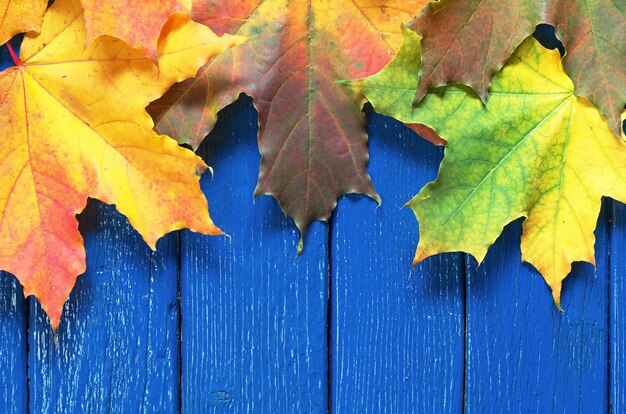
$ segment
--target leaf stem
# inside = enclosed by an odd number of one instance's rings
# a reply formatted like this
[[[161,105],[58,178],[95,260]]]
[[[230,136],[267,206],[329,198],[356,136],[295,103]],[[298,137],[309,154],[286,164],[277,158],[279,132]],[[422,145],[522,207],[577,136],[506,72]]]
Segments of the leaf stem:
[[[16,66],[22,66],[22,63],[17,56],[10,42],[7,42],[6,44],[8,48],[10,54],[13,61]]]

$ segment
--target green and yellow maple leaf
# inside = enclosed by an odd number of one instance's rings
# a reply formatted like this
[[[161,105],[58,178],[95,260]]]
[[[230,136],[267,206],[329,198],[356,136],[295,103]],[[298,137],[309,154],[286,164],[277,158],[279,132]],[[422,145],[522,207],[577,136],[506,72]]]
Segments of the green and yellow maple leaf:
[[[437,253],[456,251],[468,252],[481,261],[506,224],[525,216],[521,245],[523,260],[536,266],[552,289],[555,301],[559,304],[562,279],[566,277],[575,261],[594,262],[594,231],[603,195],[626,202],[626,144],[616,136],[604,118],[588,99],[575,95],[572,81],[564,72],[559,52],[545,49],[533,38],[526,39],[495,77],[487,106],[467,87],[452,86],[430,92],[417,107],[412,107],[412,94],[417,84],[416,66],[420,55],[419,35],[405,29],[404,43],[395,60],[379,73],[369,78],[352,82],[352,86],[365,94],[378,112],[395,117],[406,123],[417,122],[431,126],[448,143],[437,179],[425,187],[407,205],[413,210],[420,225],[420,239],[414,263]]]

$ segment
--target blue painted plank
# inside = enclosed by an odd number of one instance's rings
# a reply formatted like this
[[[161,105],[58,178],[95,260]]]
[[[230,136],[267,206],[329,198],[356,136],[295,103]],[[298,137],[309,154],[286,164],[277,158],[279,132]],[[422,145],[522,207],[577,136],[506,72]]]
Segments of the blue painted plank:
[[[5,274],[1,274],[0,309],[0,341],[0,405],[2,412],[25,413],[29,403],[31,412],[97,413],[102,412],[174,412],[178,410],[178,326],[179,312],[177,299],[178,235],[172,235],[159,242],[159,253],[152,253],[125,220],[109,206],[91,204],[81,218],[81,229],[85,238],[88,272],[80,278],[65,310],[55,347],[47,318],[36,301],[31,299],[30,340],[26,333],[29,312],[15,279]],[[0,48],[0,70],[12,64],[7,49]],[[11,43],[18,49],[20,36]],[[30,402],[29,397],[27,374],[30,374]]]
[[[605,412],[608,407],[608,247],[607,208],[600,215],[596,235],[596,252],[597,272],[591,264],[575,263],[572,272],[564,282],[562,297],[563,314],[557,310],[548,287],[541,276],[530,265],[521,263],[520,242],[521,220],[506,227],[502,235],[490,250],[484,262],[477,270],[475,259],[468,259],[467,274],[466,413],[496,412]]]
[[[610,367],[611,401],[612,413],[626,413],[626,279],[626,205],[612,200],[612,207],[610,237],[611,244],[610,249],[610,318],[611,322],[610,329]]]
[[[17,280],[12,275],[0,271],[0,403],[1,411],[10,414],[25,413],[27,409],[28,398],[27,361],[28,340],[27,336],[28,316],[27,305],[23,295],[23,291]],[[13,65],[7,47],[3,45],[0,49],[0,71]]]
[[[428,259],[411,271],[411,265],[418,239],[418,225],[410,209],[400,209],[425,184],[435,178],[442,151],[423,140],[397,121],[374,114],[369,124],[370,165],[368,170],[383,201],[379,209],[371,199],[349,196],[341,199],[332,225],[331,346],[331,413],[461,413],[463,398],[463,374],[464,268],[462,254],[446,254]]]
[[[182,233],[181,293],[182,297],[182,407],[184,413],[236,412],[283,413],[321,413],[327,410],[326,322],[328,265],[327,260],[327,226],[316,222],[309,231],[303,254],[296,258],[298,235],[291,219],[285,218],[271,197],[252,198],[260,159],[256,143],[257,117],[249,98],[243,98],[221,112],[218,124],[199,152],[215,170],[215,178],[205,175],[201,183],[209,201],[212,218],[232,237],[205,237],[187,232]]]
[[[27,363],[28,338],[27,331],[28,315],[26,301],[23,295],[23,291],[16,278],[6,272],[0,272],[0,405],[2,413],[13,414],[26,413],[28,400]]]
[[[159,241],[156,254],[150,250],[122,216],[111,207],[91,201],[80,217],[80,229],[85,241],[87,256],[87,273],[79,278],[64,311],[55,346],[49,322],[36,300],[31,300],[29,373],[30,377],[30,413],[169,413],[178,411],[178,328],[179,312],[177,294],[178,252],[178,234],[172,234]]]
[[[562,301],[565,313],[561,314],[553,303],[549,289],[539,274],[529,264],[522,264],[520,250],[521,220],[509,225],[487,255],[485,262],[478,269],[475,259],[467,258],[467,270],[466,413],[490,411],[497,412],[604,412],[608,407],[608,287],[609,262],[608,211],[606,205],[600,216],[596,233],[596,250],[597,272],[588,264],[576,263],[569,277],[565,280]],[[550,25],[539,25],[534,36],[546,47],[565,51]]]

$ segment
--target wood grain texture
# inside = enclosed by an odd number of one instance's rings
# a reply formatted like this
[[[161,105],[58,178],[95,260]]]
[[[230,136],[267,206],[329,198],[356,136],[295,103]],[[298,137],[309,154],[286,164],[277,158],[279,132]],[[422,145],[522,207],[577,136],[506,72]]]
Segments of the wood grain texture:
[[[464,318],[463,287],[464,279],[462,255],[446,254],[432,258],[410,270],[418,238],[418,227],[410,209],[400,209],[425,183],[435,178],[442,152],[395,120],[370,113],[369,138],[371,159],[368,170],[383,201],[381,207],[376,208],[376,203],[363,197],[346,197],[341,200],[332,224],[331,261],[332,266],[331,383],[331,413],[461,413],[463,398],[463,322]]]
[[[246,413],[323,413],[362,413],[603,412],[626,413],[626,254],[626,206],[615,202],[605,203],[596,234],[597,271],[587,264],[577,264],[564,286],[562,315],[554,307],[547,286],[532,267],[519,263],[520,222],[508,226],[481,266],[459,254],[436,255],[411,271],[410,266],[419,232],[410,211],[399,208],[435,175],[442,153],[395,121],[370,113],[371,176],[384,201],[381,208],[365,197],[343,197],[330,227],[315,222],[307,236],[303,256],[294,258],[299,234],[270,197],[252,198],[258,170],[257,116],[248,97],[221,112],[220,121],[200,153],[217,171],[213,180],[208,174],[201,180],[215,219],[233,239],[180,234],[167,236],[152,253],[114,208],[92,201],[80,220],[87,251],[88,273],[81,277],[68,302],[55,345],[47,319],[35,300],[25,300],[15,277],[0,272],[0,413],[177,413]],[[11,62],[4,47],[0,49],[0,70]]]
[[[626,412],[626,253],[626,205],[611,200],[610,257],[610,352],[610,383],[611,389],[610,400],[612,412],[617,413]]]
[[[150,250],[122,216],[111,207],[91,201],[80,219],[80,229],[85,241],[87,256],[87,273],[80,277],[66,305],[55,345],[47,317],[35,300],[31,300],[29,373],[30,379],[30,413],[169,413],[178,411],[178,328],[179,312],[177,298],[178,245],[177,233],[170,235],[159,241],[156,254]]]
[[[528,264],[522,264],[519,246],[522,228],[520,220],[507,226],[501,236],[490,250],[483,264],[479,267],[474,259],[467,258],[467,315],[465,408],[467,413],[498,412],[605,412],[608,408],[609,391],[608,386],[609,361],[608,356],[609,258],[608,210],[605,204],[596,231],[596,270],[589,264],[575,263],[572,272],[565,281],[561,302],[565,312],[561,313],[552,302],[550,290],[537,271]],[[539,25],[534,35],[545,47],[564,51],[551,26]]]
[[[27,303],[24,298],[22,288],[15,277],[4,272],[0,272],[0,411],[9,414],[19,414],[27,412],[28,394],[27,365],[28,342],[27,327],[28,320]]]
[[[521,235],[521,220],[510,224],[488,253],[484,263],[479,267],[474,259],[467,259],[466,413],[497,412],[606,412],[608,405],[608,236],[607,209],[603,208],[596,233],[597,271],[589,264],[575,263],[573,271],[565,281],[561,303],[565,313],[559,312],[552,300],[549,288],[539,274],[529,264],[522,264],[519,243]]]
[[[205,176],[201,183],[209,201],[212,217],[232,238],[211,238],[183,232],[181,282],[182,304],[182,408],[185,413],[234,412],[239,413],[321,413],[327,410],[326,320],[328,267],[327,227],[317,222],[309,229],[302,256],[295,258],[299,236],[292,221],[282,214],[275,200],[268,197],[252,198],[260,159],[256,143],[257,117],[249,98],[241,98],[238,102],[222,111],[216,128],[201,147],[200,154],[215,170],[215,177]]]

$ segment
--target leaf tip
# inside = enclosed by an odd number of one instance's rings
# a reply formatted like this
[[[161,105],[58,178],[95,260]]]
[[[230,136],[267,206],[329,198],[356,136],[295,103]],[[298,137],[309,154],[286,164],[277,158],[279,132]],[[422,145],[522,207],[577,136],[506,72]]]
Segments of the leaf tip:
[[[419,85],[416,93],[412,101],[412,106],[415,107],[419,105],[419,104],[425,96],[427,91],[421,89],[423,88],[419,87]]]
[[[56,307],[52,307],[46,306],[44,309],[42,305],[42,307],[48,316],[55,341],[56,346],[56,336],[60,323],[62,311],[62,308],[57,310]]]
[[[248,36],[226,34],[222,36],[226,38],[225,39],[229,41],[230,45],[230,47],[235,47],[248,42],[250,40]]]
[[[558,310],[562,313],[564,313],[564,311],[561,305],[560,298],[560,296],[561,288],[560,283],[558,287],[552,287],[552,293],[554,302]]]
[[[373,197],[377,204],[377,208],[380,208],[382,205],[382,199],[378,193],[375,193]]]
[[[154,237],[149,240],[145,239],[146,243],[148,246],[152,251],[152,252],[156,252],[157,248],[156,247],[157,241],[163,236],[156,236],[158,237]]]
[[[302,233],[301,233],[297,248],[296,257],[300,256],[303,250],[304,240],[303,242],[303,237],[304,237]]]
[[[203,175],[205,171],[209,171],[212,177],[213,177],[214,173],[213,168],[209,167],[202,163],[203,164],[198,163],[195,167],[194,176],[199,178]]]
[[[425,251],[425,249],[420,246],[418,246],[412,263],[412,267],[414,267],[431,255]]]

